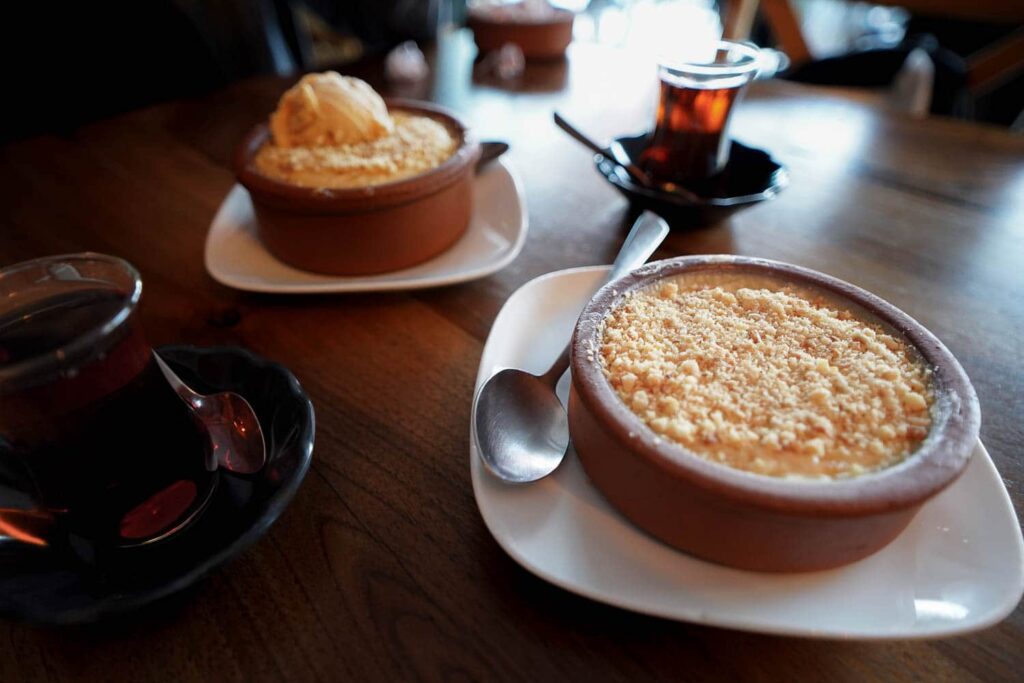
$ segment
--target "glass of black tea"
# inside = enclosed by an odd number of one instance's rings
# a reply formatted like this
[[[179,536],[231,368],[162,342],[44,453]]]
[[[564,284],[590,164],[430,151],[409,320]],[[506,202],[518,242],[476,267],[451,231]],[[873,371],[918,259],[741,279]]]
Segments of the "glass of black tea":
[[[38,545],[53,545],[57,539],[79,538],[104,548],[146,545],[172,536],[196,518],[211,495],[217,479],[205,466],[205,443],[188,409],[169,386],[157,367],[136,315],[143,285],[137,270],[123,259],[87,253],[38,259],[0,269],[0,535]]]
[[[706,59],[684,60],[662,60],[659,64],[660,94],[655,129],[640,159],[640,165],[655,181],[685,184],[710,179],[724,169],[728,160],[730,143],[728,128],[731,113],[747,84],[756,74],[759,62],[759,50],[753,45],[729,41],[718,41],[708,51]]]

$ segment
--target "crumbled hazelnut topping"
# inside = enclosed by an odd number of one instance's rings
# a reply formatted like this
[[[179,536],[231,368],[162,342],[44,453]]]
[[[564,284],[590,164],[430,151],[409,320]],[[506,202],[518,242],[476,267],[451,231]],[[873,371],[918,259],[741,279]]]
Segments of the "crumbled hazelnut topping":
[[[932,395],[929,371],[904,341],[818,295],[791,288],[691,283],[679,277],[630,294],[602,321],[600,354],[603,372],[618,395],[656,434],[679,443],[701,456],[743,470],[771,476],[848,477],[892,466],[913,451],[929,432]]]
[[[371,186],[412,176],[434,168],[452,156],[458,143],[443,124],[429,117],[396,112],[391,115],[395,126],[394,132],[377,140],[344,145],[313,147],[281,147],[267,143],[259,150],[255,158],[255,166],[260,173],[276,180],[306,187],[339,188]]]

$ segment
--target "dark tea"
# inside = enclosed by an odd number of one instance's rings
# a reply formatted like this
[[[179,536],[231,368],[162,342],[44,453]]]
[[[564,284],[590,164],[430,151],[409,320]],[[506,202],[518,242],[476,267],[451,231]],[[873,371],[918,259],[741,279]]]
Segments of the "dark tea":
[[[660,68],[660,93],[655,129],[640,159],[640,166],[656,181],[683,184],[708,179],[722,171],[728,162],[730,142],[728,126],[732,110],[756,68],[757,50],[751,46],[723,41],[718,44],[715,59],[706,63],[663,64]]]
[[[91,277],[53,282],[46,291],[0,313],[0,471],[8,487],[26,492],[44,512],[51,514],[68,532],[105,545],[134,545],[165,537],[186,522],[199,509],[214,484],[213,474],[206,471],[203,440],[185,404],[174,393],[155,364],[150,349],[133,319],[127,291]]]
[[[657,112],[656,127],[648,146],[641,156],[641,167],[658,181],[682,183],[709,178],[722,170],[728,161],[729,139],[724,134],[732,107],[743,86],[718,89],[705,89],[679,86],[663,80],[661,84],[661,94]]]

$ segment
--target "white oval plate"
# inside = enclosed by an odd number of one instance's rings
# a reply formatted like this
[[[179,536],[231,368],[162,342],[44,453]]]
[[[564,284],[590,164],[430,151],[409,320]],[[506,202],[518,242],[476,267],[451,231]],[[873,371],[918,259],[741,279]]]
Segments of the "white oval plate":
[[[516,486],[502,483],[481,465],[471,433],[470,457],[474,495],[486,526],[505,551],[527,570],[562,588],[605,603],[638,612],[690,622],[766,633],[857,639],[922,638],[946,636],[985,628],[1008,616],[1024,592],[1024,541],[1007,492],[986,450],[980,442],[968,468],[958,481],[923,507],[911,524],[894,542],[871,557],[839,569],[803,574],[766,574],[736,570],[705,562],[677,551],[643,533],[618,514],[591,485],[572,450],[555,474],[535,484]],[[568,341],[580,310],[604,280],[606,266],[554,272],[527,283],[508,299],[495,321],[484,350],[476,388],[500,368],[516,367],[540,374]],[[559,396],[566,402],[568,374],[559,386]]]
[[[275,293],[339,293],[420,289],[454,284],[484,277],[501,269],[513,261],[522,249],[527,234],[528,220],[522,184],[507,160],[499,159],[485,167],[475,178],[471,221],[466,233],[453,247],[429,261],[407,269],[372,276],[340,277],[306,272],[282,263],[268,252],[257,235],[252,205],[248,192],[237,183],[228,194],[211,224],[205,247],[205,267],[212,277],[224,285],[242,290]]]

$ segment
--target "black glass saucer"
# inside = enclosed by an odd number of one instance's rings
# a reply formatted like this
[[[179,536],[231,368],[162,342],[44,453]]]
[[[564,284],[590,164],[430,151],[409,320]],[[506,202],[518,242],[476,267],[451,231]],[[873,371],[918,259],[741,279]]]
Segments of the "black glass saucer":
[[[599,172],[637,207],[656,212],[676,227],[696,227],[716,223],[738,210],[773,197],[788,184],[789,176],[785,167],[773,159],[766,151],[751,147],[734,140],[731,144],[730,157],[725,169],[713,178],[687,187],[697,198],[636,185],[616,161],[601,155],[595,155],[595,163]],[[636,161],[648,144],[648,134],[621,137],[616,140],[630,160]]]
[[[204,394],[227,390],[239,392],[251,403],[261,423],[267,447],[267,463],[261,471],[249,477],[218,471],[219,480],[210,502],[199,519],[177,535],[150,546],[110,551],[100,564],[89,564],[70,550],[42,549],[8,540],[0,541],[0,614],[37,623],[62,625],[88,622],[137,609],[186,588],[240,552],[264,534],[293,498],[311,462],[315,427],[313,406],[294,376],[286,368],[239,348],[202,348],[187,346],[166,346],[159,349],[161,356],[187,384]]]

